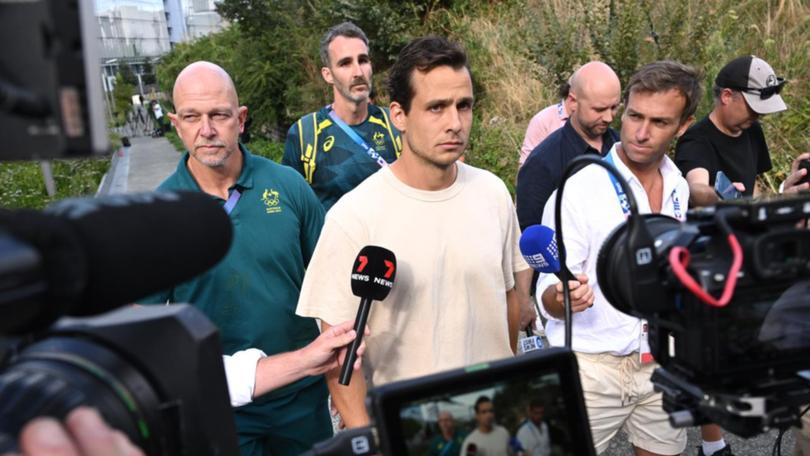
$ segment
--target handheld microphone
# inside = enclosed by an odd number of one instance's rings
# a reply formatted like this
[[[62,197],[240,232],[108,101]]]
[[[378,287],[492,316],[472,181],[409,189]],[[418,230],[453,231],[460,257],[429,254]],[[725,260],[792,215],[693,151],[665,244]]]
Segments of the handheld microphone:
[[[84,316],[102,313],[190,279],[215,265],[229,251],[232,235],[231,221],[222,207],[209,196],[198,192],[164,192],[63,200],[41,212],[32,210],[0,211],[0,333],[16,333],[42,329],[62,315]]]
[[[477,445],[474,443],[469,443],[467,447],[466,454],[466,456],[475,456],[477,453]]]
[[[566,265],[560,265],[559,253],[556,242],[554,230],[544,225],[531,225],[524,230],[519,241],[519,247],[524,258],[533,269],[541,273],[552,273],[562,280],[563,280],[561,272],[568,274],[568,277],[574,278],[572,273],[568,270]]]
[[[339,381],[341,385],[349,385],[358,349],[362,341],[364,330],[373,300],[383,301],[393,287],[396,274],[396,257],[390,250],[377,246],[365,246],[360,251],[353,265],[351,276],[351,286],[353,294],[361,298],[354,326],[356,337],[351,343],[342,368]]]
[[[544,225],[531,225],[522,233],[519,244],[522,255],[529,265],[535,270],[541,273],[553,273],[560,279],[563,285],[564,297],[565,331],[565,346],[571,348],[571,327],[572,315],[570,303],[570,292],[568,286],[568,280],[573,280],[574,276],[565,264],[561,264],[554,230]]]

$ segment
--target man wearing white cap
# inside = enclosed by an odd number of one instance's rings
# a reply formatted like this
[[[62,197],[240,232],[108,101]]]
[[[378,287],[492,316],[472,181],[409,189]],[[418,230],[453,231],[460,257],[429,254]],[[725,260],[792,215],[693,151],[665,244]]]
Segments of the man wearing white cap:
[[[716,204],[719,198],[714,189],[717,172],[722,171],[744,196],[751,196],[756,192],[755,185],[756,176],[771,169],[771,159],[762,129],[757,120],[761,116],[786,110],[787,106],[779,94],[785,82],[783,78],[777,77],[769,64],[756,56],[749,55],[734,59],[721,69],[714,82],[714,107],[710,114],[690,128],[679,140],[676,147],[675,162],[688,181],[690,190],[690,207]]]

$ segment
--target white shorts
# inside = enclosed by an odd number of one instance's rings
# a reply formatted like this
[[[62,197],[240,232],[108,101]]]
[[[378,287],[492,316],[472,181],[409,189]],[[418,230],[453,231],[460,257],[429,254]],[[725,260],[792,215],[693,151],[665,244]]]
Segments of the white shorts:
[[[655,368],[659,367],[658,363],[640,364],[637,352],[626,356],[615,356],[607,353],[591,354],[576,352],[580,376],[593,438],[597,453],[601,453],[606,450],[611,439],[623,428],[628,433],[630,444],[651,452],[664,455],[679,455],[685,450],[687,442],[685,429],[672,428],[668,420],[668,416],[662,407],[662,394],[654,392],[650,378]]]

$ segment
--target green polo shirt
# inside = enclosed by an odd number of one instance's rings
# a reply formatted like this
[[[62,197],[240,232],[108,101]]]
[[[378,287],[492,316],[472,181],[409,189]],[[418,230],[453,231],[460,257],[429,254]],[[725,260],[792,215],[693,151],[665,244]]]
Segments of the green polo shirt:
[[[237,182],[230,190],[239,189],[241,196],[230,214],[234,232],[233,243],[226,257],[213,268],[191,280],[164,292],[139,301],[143,303],[191,303],[201,310],[219,328],[223,353],[230,354],[248,348],[259,348],[269,355],[300,349],[319,335],[315,319],[296,316],[295,311],[304,274],[320,233],[324,218],[324,210],[311,188],[295,170],[251,154],[244,146],[240,145],[244,160],[242,170]],[[187,151],[181,159],[175,172],[157,189],[202,191],[185,164],[190,157]],[[309,377],[265,395],[262,400],[271,399],[297,390],[315,382],[322,377]],[[211,196],[224,205],[225,200]]]

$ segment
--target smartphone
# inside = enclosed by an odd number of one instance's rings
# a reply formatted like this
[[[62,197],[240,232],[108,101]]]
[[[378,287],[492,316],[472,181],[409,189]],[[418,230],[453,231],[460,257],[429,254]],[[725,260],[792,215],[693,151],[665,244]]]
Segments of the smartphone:
[[[715,191],[721,200],[737,199],[742,197],[742,193],[732,184],[731,180],[727,177],[723,171],[718,171],[715,180]]]

